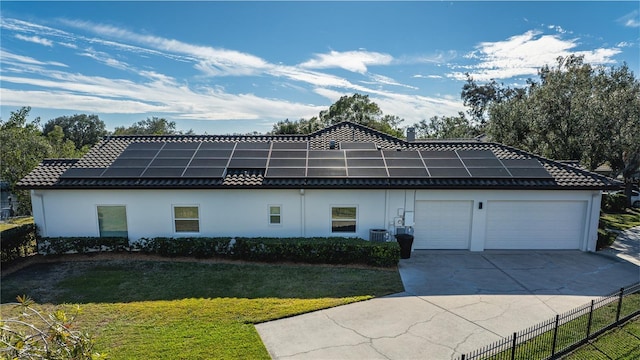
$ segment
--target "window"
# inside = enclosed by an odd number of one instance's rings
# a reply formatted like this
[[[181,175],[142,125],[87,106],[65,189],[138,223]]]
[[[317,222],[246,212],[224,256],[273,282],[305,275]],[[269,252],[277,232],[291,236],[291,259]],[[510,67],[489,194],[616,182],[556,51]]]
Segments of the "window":
[[[332,232],[355,233],[356,231],[356,219],[357,211],[356,207],[332,207]]]
[[[126,211],[126,206],[97,206],[98,221],[99,233],[100,237],[128,237]]]
[[[199,210],[198,206],[174,206],[173,209],[174,214],[175,232],[199,232]]]
[[[272,225],[281,225],[281,206],[279,205],[270,205],[269,208],[269,224]]]

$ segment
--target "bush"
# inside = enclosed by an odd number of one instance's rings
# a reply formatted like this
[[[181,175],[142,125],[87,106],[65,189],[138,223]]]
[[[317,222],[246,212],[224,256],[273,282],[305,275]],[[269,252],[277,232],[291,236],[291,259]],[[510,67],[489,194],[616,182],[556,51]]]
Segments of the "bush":
[[[627,197],[622,193],[615,193],[611,194],[605,193],[602,196],[601,207],[603,211],[611,213],[617,213],[624,212],[627,206]]]
[[[401,250],[396,242],[382,243],[374,243],[360,239],[346,238],[236,238],[234,242],[231,238],[160,238],[145,239],[133,244],[133,249],[148,253],[171,257],[183,256],[200,258],[213,257],[231,258],[240,260],[270,262],[278,262],[282,261],[318,264],[361,264],[373,266],[390,267],[398,265]]]
[[[71,253],[77,253],[82,254],[96,252],[117,252],[124,251],[129,249],[129,243],[127,238],[121,237],[56,237],[54,238],[41,238],[38,244],[38,252],[48,255]]]
[[[597,251],[608,247],[614,243],[617,237],[618,233],[614,231],[608,231],[604,229],[600,228],[598,230],[598,237],[596,247]]]
[[[14,227],[0,232],[0,259],[2,263],[29,256],[36,253],[36,228],[34,224],[25,224],[20,226]]]

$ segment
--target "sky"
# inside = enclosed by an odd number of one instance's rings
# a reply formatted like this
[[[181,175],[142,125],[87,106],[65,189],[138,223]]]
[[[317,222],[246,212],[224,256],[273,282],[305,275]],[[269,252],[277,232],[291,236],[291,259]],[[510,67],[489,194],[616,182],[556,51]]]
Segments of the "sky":
[[[238,134],[270,131],[277,121],[314,117],[344,95],[363,94],[379,105],[383,113],[404,118],[403,128],[434,116],[453,116],[465,110],[460,95],[468,73],[481,84],[492,79],[511,87],[524,87],[528,78],[537,79],[537,71],[544,65],[555,66],[558,56],[583,55],[587,63],[609,67],[627,64],[637,78],[640,71],[640,5],[639,1],[611,2],[476,1],[344,2],[243,2],[181,2],[149,1],[113,2],[14,2],[0,1],[0,116],[4,120],[23,106],[31,106],[31,118],[40,117],[43,123],[56,117],[77,114],[97,114],[110,130],[156,116],[176,122],[178,130],[192,130],[198,134]]]

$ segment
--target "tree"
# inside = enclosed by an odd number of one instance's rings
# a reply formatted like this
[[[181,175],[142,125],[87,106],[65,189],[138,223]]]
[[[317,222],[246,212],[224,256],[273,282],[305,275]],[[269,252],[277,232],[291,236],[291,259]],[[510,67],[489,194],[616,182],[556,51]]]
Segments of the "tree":
[[[493,140],[534,152],[553,159],[579,159],[584,166],[591,170],[606,162],[612,167],[614,177],[621,173],[627,183],[627,193],[631,192],[631,176],[640,166],[640,94],[640,83],[625,64],[617,68],[594,67],[584,62],[582,57],[570,56],[565,58],[559,58],[556,67],[543,66],[539,72],[540,82],[529,81],[528,88],[518,90],[515,96],[491,103],[488,108],[489,118],[487,133]]]
[[[163,135],[186,134],[193,134],[193,130],[190,130],[185,133],[176,129],[176,121],[169,121],[164,118],[152,117],[135,123],[128,128],[122,127],[116,127],[114,131],[114,135]]]
[[[466,117],[464,113],[460,112],[457,116],[443,116],[441,117],[435,116],[429,119],[429,121],[423,120],[416,124],[414,124],[418,138],[437,139],[471,138],[480,134],[478,128],[472,125],[471,121]]]
[[[26,214],[30,213],[31,207],[29,193],[23,190],[19,191],[15,189],[16,183],[25,176],[39,164],[43,159],[54,156],[54,150],[51,145],[43,135],[39,128],[40,118],[36,118],[30,122],[27,121],[31,107],[23,107],[17,111],[12,111],[8,121],[4,122],[0,119],[0,177],[9,183],[10,191],[16,195],[18,204],[17,214]]]
[[[87,149],[98,142],[101,138],[107,134],[105,123],[96,115],[77,114],[70,116],[64,116],[49,120],[43,127],[43,133],[46,136],[55,129],[55,126],[60,126],[63,132],[65,139],[71,140],[74,144],[76,149],[80,150],[84,148]]]
[[[490,106],[516,97],[522,97],[524,89],[512,89],[496,82],[495,79],[483,85],[479,85],[470,74],[466,73],[467,81],[462,90],[461,95],[464,105],[469,108],[467,112],[471,118],[471,121],[483,128],[488,120],[488,111]]]
[[[62,127],[56,124],[53,129],[45,136],[52,148],[52,152],[56,158],[77,158],[81,156],[88,151],[88,145],[83,146],[82,149],[77,149],[73,141],[66,139]]]
[[[399,126],[403,119],[392,115],[384,115],[378,105],[370,100],[368,95],[362,95],[357,93],[351,96],[343,96],[326,110],[322,110],[317,117],[312,117],[310,120],[302,119],[295,121],[284,120],[275,124],[270,134],[309,134],[325,127],[345,121],[351,121],[397,137],[402,137],[403,133]]]

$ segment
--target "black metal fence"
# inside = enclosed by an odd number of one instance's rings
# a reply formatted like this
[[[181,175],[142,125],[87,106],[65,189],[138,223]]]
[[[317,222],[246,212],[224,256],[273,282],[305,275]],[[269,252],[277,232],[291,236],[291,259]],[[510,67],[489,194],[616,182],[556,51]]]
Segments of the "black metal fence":
[[[508,360],[523,359],[532,360],[555,359],[566,354],[587,342],[589,340],[639,314],[640,314],[640,282],[609,295],[595,299],[588,304],[574,309],[531,327],[520,331],[484,347],[461,356],[459,360],[485,359],[500,360]]]

